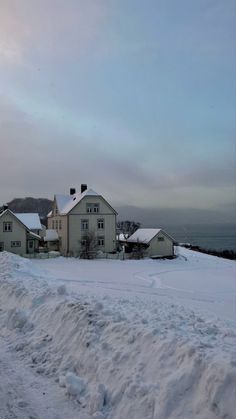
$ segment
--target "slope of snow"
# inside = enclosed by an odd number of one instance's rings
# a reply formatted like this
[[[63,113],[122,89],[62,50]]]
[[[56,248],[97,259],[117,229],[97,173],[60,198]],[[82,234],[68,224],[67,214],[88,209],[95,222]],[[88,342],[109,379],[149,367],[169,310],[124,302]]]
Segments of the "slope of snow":
[[[139,241],[141,243],[149,243],[161,230],[162,229],[150,228],[140,228],[134,232],[127,240],[127,242],[135,242]]]
[[[42,227],[38,213],[14,213],[17,218],[29,229],[32,230],[32,229],[41,230],[42,228]]]
[[[3,367],[0,371],[2,394],[0,401],[0,417],[35,418],[126,419],[147,419],[234,418],[236,390],[236,333],[233,315],[230,322],[211,309],[207,310],[206,294],[211,307],[209,295],[220,296],[225,302],[235,291],[233,280],[235,263],[181,249],[181,257],[172,261],[85,261],[61,258],[48,261],[30,261],[5,252],[0,253],[0,308],[1,341],[0,358]],[[204,301],[204,305],[194,305],[196,295]]]

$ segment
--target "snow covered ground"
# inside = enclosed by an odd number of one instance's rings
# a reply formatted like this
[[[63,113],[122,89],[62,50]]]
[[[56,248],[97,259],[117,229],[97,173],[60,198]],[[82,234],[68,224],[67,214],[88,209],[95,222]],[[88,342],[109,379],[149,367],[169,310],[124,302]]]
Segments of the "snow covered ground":
[[[222,418],[235,419],[236,373],[236,266],[234,262],[179,248],[179,257],[174,260],[158,260],[124,261],[102,260],[88,261],[62,257],[48,260],[27,260],[5,252],[0,253],[0,419],[16,418],[21,419],[91,419],[189,419],[193,418],[204,419]]]

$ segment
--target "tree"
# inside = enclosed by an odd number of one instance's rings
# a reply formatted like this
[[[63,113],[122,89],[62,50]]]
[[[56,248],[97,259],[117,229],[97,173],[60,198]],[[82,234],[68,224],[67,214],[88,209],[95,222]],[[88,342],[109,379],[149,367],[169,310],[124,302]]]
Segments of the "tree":
[[[138,240],[137,241],[133,247],[132,252],[132,258],[135,259],[142,259],[144,257],[145,253],[145,251],[148,246],[142,243]]]
[[[94,232],[95,231],[89,231],[85,233],[80,241],[81,248],[80,257],[86,259],[91,259],[95,258],[97,251],[97,238]]]
[[[141,224],[138,222],[126,220],[127,221],[119,221],[117,222],[117,226],[118,232],[123,234],[125,238],[126,239],[132,235],[137,229],[139,229]]]

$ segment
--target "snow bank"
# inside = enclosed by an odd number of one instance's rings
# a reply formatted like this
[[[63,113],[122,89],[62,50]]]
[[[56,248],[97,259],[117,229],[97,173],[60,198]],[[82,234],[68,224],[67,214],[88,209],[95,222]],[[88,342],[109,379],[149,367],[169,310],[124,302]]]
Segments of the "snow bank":
[[[48,285],[43,271],[34,273],[34,266],[31,261],[3,252],[0,256],[0,322],[2,335],[8,339],[10,349],[14,350],[20,358],[38,374],[54,377],[60,386],[65,389],[65,394],[78,403],[78,415],[86,413],[88,418],[99,419],[118,419],[122,418],[147,419],[234,418],[236,391],[236,332],[222,321],[216,323],[198,316],[193,312],[166,302],[158,303],[150,301],[148,306],[142,301],[114,300],[110,298],[98,299],[67,294],[66,290]]]

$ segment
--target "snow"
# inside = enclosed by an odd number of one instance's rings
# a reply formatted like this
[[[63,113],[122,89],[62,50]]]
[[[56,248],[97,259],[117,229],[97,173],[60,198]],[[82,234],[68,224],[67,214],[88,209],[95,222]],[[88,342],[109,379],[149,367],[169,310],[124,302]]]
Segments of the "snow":
[[[72,195],[56,195],[55,197],[57,202],[58,210],[60,214],[68,214],[74,207],[76,205],[86,196],[100,196],[94,190],[90,189],[88,189],[81,194],[81,193],[76,193]]]
[[[63,209],[71,200],[71,195],[65,195],[57,194],[56,196],[55,194],[56,203],[57,201],[57,206],[59,213],[63,213]]]
[[[200,419],[235,418],[236,344],[235,280],[236,266],[235,262],[179,248],[177,258],[173,260],[142,260],[136,261],[100,260],[88,261],[62,257],[46,260],[30,260],[5,252],[0,253],[0,318],[1,336],[0,359],[0,384],[2,392],[0,396],[0,417],[35,418],[126,419],[186,419],[195,418]]]
[[[29,235],[33,238],[39,240],[41,240],[41,236],[40,236],[36,234],[31,231],[29,231]]]
[[[149,243],[161,230],[162,229],[145,228],[141,228],[137,230],[127,239],[127,242],[135,242],[139,241],[142,243]]]
[[[37,213],[14,213],[15,216],[30,230],[34,229],[39,230],[43,229],[42,228],[42,227],[39,216]]]
[[[46,232],[44,239],[45,242],[52,241],[57,241],[59,239],[57,231],[52,229],[47,229]]]

